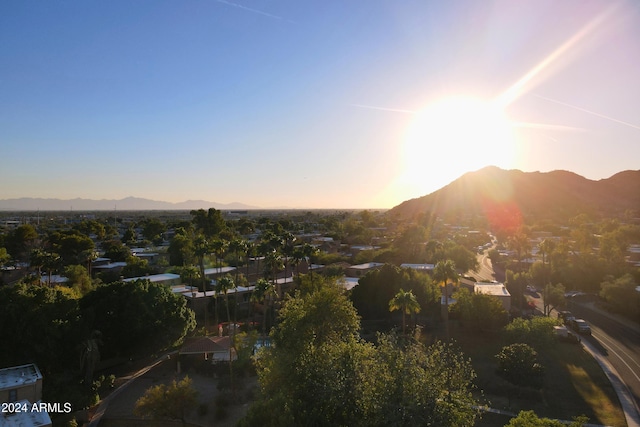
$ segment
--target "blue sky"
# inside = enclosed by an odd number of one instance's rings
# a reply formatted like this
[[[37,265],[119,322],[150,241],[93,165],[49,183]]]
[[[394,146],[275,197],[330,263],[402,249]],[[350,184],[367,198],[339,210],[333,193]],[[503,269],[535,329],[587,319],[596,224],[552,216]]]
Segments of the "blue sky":
[[[435,191],[466,172],[491,164],[528,171],[570,170],[591,179],[603,179],[623,170],[640,168],[640,3],[633,1],[396,1],[200,0],[72,1],[18,0],[0,2],[0,147],[2,154],[0,199],[30,197],[116,199],[132,196],[175,202],[196,199],[225,203],[237,201],[262,207],[335,208],[390,208],[405,200]]]

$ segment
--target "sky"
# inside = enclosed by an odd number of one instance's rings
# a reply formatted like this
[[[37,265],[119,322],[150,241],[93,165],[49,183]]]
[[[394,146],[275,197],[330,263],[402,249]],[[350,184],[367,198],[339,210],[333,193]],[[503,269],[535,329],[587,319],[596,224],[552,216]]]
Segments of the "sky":
[[[224,0],[7,0],[0,3],[0,200],[23,197],[117,199],[133,196],[172,202],[203,200],[220,203],[239,202],[263,208],[390,208],[406,200],[434,192],[466,173],[490,165],[526,171],[568,170],[593,180],[605,179],[623,170],[640,170],[640,2],[629,0],[414,1]]]

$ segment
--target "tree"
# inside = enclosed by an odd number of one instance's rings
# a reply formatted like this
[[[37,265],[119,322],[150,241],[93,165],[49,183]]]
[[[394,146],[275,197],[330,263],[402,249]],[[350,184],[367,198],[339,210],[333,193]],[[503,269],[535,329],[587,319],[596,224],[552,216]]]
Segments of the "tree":
[[[640,319],[640,297],[636,289],[637,285],[635,280],[630,273],[616,279],[612,277],[608,277],[602,282],[601,287],[600,296],[609,303],[614,310],[631,318]]]
[[[456,271],[456,267],[454,262],[450,260],[440,261],[434,266],[433,275],[434,279],[437,283],[442,285],[445,303],[445,324],[447,341],[449,338],[448,312],[449,308],[449,283],[457,284],[459,279]]]
[[[195,329],[195,313],[187,305],[186,299],[179,294],[175,294],[165,285],[144,280],[137,280],[129,282],[117,282],[100,286],[80,299],[80,305],[83,315],[83,323],[87,329],[101,331],[104,344],[103,351],[105,357],[124,356],[130,357],[138,354],[164,350],[180,343],[188,333]]]
[[[5,239],[5,247],[10,256],[15,260],[26,261],[28,258],[30,252],[35,246],[38,239],[38,234],[33,226],[29,224],[23,224],[8,233]]]
[[[149,218],[144,220],[142,226],[142,233],[145,239],[155,243],[162,243],[162,235],[166,230],[166,224],[158,219],[154,218]]]
[[[233,289],[236,290],[236,285],[232,277],[228,275],[226,275],[218,279],[217,284],[216,293],[221,292],[224,296],[227,314],[228,324],[231,337],[230,353],[234,347],[235,337],[235,332],[236,326],[234,322],[232,327],[229,305],[228,292]],[[233,365],[232,360],[231,353],[229,356],[229,369],[230,373],[231,389],[234,393],[233,378]]]
[[[184,228],[179,228],[174,236],[171,240],[168,249],[170,265],[182,266],[189,265],[194,261],[194,240],[189,236]]]
[[[543,294],[543,301],[544,315],[549,316],[552,310],[564,307],[565,303],[565,287],[561,284],[548,284],[545,288]]]
[[[268,305],[270,305],[276,295],[275,286],[270,282],[266,279],[260,278],[256,283],[254,292],[251,297],[251,302],[263,303],[263,337],[267,337],[266,330]]]
[[[360,323],[355,309],[338,286],[323,286],[315,291],[286,298],[280,313],[279,322],[272,332],[273,346],[261,349],[256,360],[261,390],[260,396],[240,425],[289,425],[342,426],[430,425],[463,426],[473,425],[477,412],[471,384],[475,375],[469,361],[450,345],[439,343],[428,348],[416,341],[400,340],[394,335],[379,335],[376,346],[359,338]]]
[[[241,263],[241,255],[246,255],[248,251],[248,242],[243,239],[236,239],[238,238],[232,240],[229,244],[229,251],[235,254],[235,265],[236,267],[235,278],[236,284],[238,281],[238,277],[240,269]]]
[[[38,283],[30,286],[20,284],[10,287],[0,287],[0,322],[3,326],[0,330],[0,366],[10,366],[23,364],[26,359],[37,363],[43,373],[60,372],[66,369],[77,369],[78,354],[76,350],[81,338],[82,321],[77,299],[57,288],[51,288]]]
[[[142,277],[152,272],[151,268],[149,266],[148,260],[142,258],[134,255],[132,255],[127,258],[126,265],[122,269],[122,274],[125,278]]]
[[[95,330],[91,332],[90,336],[81,343],[80,348],[80,369],[84,374],[84,383],[86,387],[90,387],[92,384],[93,374],[100,361],[100,352],[99,348],[102,344],[101,335],[100,331]]]
[[[102,243],[102,247],[104,251],[104,257],[109,258],[113,262],[126,262],[127,258],[131,256],[131,250],[121,242],[118,240],[110,240]]]
[[[153,386],[146,390],[143,396],[136,401],[134,411],[137,416],[148,417],[155,419],[167,418],[181,421],[185,425],[185,415],[197,405],[197,393],[192,384],[192,380],[186,375],[182,380],[178,381],[174,380],[169,385],[163,384]]]
[[[67,230],[67,231],[51,233],[48,238],[53,250],[58,253],[64,265],[80,264],[84,264],[86,260],[87,254],[95,251],[95,246],[92,239],[76,230]]]
[[[404,336],[406,333],[406,328],[405,315],[411,315],[420,312],[420,306],[414,294],[410,291],[405,291],[402,288],[389,302],[389,311],[401,310],[402,314],[402,331]]]
[[[504,347],[495,357],[498,363],[497,374],[512,384],[521,387],[529,387],[538,388],[542,387],[544,376],[544,367],[537,361],[537,352],[529,345],[522,343],[516,343]]]
[[[211,207],[208,211],[203,210],[205,209],[193,210],[190,212],[194,226],[196,231],[201,233],[208,239],[212,239],[219,236],[221,232],[226,229],[226,224],[222,216],[222,212]]]
[[[560,325],[560,320],[549,317],[543,317],[537,316],[530,319],[516,318],[510,323],[504,327],[504,338],[507,343],[525,343],[539,350],[547,349],[554,345],[557,341],[554,332],[554,326]]]
[[[511,419],[509,423],[504,427],[583,427],[590,420],[584,416],[576,417],[573,422],[568,425],[560,421],[547,418],[539,418],[534,411],[520,411],[516,417]]]
[[[500,300],[495,296],[477,293],[472,293],[466,289],[462,289],[454,294],[457,303],[452,308],[452,312],[458,314],[465,325],[473,329],[494,331],[503,327],[508,322],[508,314]]]
[[[9,262],[11,259],[11,257],[7,251],[5,247],[0,247],[0,267],[2,267],[9,263]]]
[[[199,287],[202,292],[204,292],[206,298],[207,284],[207,279],[205,275],[205,256],[211,252],[211,246],[203,235],[198,235],[195,240],[193,250],[196,257],[198,261],[198,265],[200,269],[200,274],[201,284]]]
[[[80,265],[71,265],[66,267],[64,271],[64,275],[68,278],[67,284],[73,288],[80,296],[84,295],[94,289],[94,285],[93,284],[90,276],[86,268]]]

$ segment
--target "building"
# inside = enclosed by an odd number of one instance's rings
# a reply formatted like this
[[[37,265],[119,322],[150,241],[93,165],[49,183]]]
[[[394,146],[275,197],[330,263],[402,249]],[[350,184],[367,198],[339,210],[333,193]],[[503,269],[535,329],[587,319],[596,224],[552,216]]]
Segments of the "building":
[[[32,402],[36,402],[42,399],[42,384],[43,378],[38,368],[34,363],[24,365],[0,369],[0,402],[4,403],[25,400]]]
[[[428,272],[431,273],[435,267],[435,265],[433,264],[418,264],[404,263],[399,266],[402,268],[408,268],[420,271]]]
[[[371,271],[376,270],[384,266],[384,263],[371,262],[362,264],[353,265],[348,268],[346,274],[349,277],[360,277],[364,276],[367,272]]]
[[[509,312],[511,308],[511,296],[504,284],[497,282],[476,282],[474,286],[474,292],[481,294],[491,295],[499,298],[502,303],[505,310]]]
[[[181,285],[181,278],[179,274],[165,273],[163,274],[159,274],[144,276],[123,279],[124,282],[129,282],[137,280],[148,280],[153,283],[160,283],[170,287],[175,286]]]
[[[21,411],[12,412],[3,412],[0,416],[0,427],[52,427],[52,422],[48,413],[43,410],[30,410],[34,408],[29,401],[25,400],[19,401],[14,403]]]

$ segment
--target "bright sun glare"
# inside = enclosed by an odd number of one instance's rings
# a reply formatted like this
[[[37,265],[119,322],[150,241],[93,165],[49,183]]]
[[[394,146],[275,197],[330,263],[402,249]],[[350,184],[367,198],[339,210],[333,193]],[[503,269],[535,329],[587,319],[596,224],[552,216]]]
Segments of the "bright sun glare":
[[[416,114],[414,119],[406,134],[404,142],[404,176],[402,181],[419,193],[413,196],[428,194],[424,189],[432,189],[435,183],[438,189],[468,172],[493,164],[507,169],[512,167],[515,148],[512,126],[502,110],[493,103],[471,98],[457,98],[444,99],[429,106]]]

